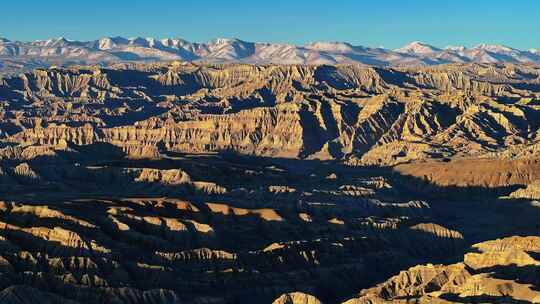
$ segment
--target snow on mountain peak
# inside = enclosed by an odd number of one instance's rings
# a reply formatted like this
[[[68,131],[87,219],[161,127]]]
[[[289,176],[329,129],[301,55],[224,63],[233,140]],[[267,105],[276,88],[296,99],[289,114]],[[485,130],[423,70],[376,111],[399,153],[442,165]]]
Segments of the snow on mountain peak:
[[[450,45],[450,46],[445,47],[445,50],[458,52],[462,52],[466,50],[467,48],[464,46],[454,46]]]
[[[475,49],[479,49],[495,53],[507,53],[517,51],[514,49],[503,45],[491,44],[480,44],[473,48]]]
[[[418,41],[414,41],[402,47],[395,50],[395,51],[399,53],[421,54],[426,54],[433,53],[441,51],[441,50],[435,47],[425,43]]]
[[[179,38],[166,38],[162,39],[138,37],[126,38],[118,37],[106,37],[90,41],[73,41],[62,37],[31,42],[11,41],[0,37],[0,54],[23,60],[36,59],[42,62],[63,62],[70,63],[74,57],[81,63],[95,64],[103,62],[151,60],[201,60],[219,62],[271,63],[285,64],[358,63],[369,65],[430,65],[444,63],[484,62],[540,63],[540,51],[535,49],[523,51],[502,45],[490,44],[481,44],[472,48],[461,46],[451,46],[441,49],[419,41],[415,41],[393,51],[382,47],[378,48],[355,46],[345,42],[319,41],[303,45],[249,42],[234,38],[219,38],[203,43],[190,42]]]
[[[213,40],[208,43],[217,45],[228,44],[240,43],[244,43],[245,42],[236,38],[217,38]]]
[[[348,52],[352,52],[354,47],[351,44],[343,42],[326,42],[322,41],[320,42],[314,42],[306,45],[305,47],[309,49],[322,51],[329,52],[338,52],[343,53]]]

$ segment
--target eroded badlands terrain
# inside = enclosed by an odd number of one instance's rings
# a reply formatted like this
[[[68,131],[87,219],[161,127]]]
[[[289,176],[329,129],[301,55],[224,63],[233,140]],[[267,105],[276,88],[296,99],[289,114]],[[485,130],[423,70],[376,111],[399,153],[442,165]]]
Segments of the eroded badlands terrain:
[[[0,79],[0,303],[358,303],[540,303],[540,133],[540,67],[521,65],[459,64],[412,68],[378,68],[353,65],[213,65],[174,62],[155,64],[118,64],[107,67],[76,67],[43,69]]]

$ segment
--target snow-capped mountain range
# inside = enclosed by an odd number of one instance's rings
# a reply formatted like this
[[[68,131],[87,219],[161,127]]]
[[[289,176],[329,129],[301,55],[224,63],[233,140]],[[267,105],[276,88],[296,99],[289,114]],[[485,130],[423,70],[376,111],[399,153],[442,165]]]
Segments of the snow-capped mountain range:
[[[540,51],[534,49],[528,50],[521,50],[501,45],[482,44],[471,48],[460,46],[452,46],[440,48],[416,41],[394,50],[353,45],[343,42],[316,42],[304,45],[247,42],[237,39],[228,39],[220,38],[204,43],[195,43],[180,39],[172,39],[108,37],[92,41],[76,41],[60,38],[27,42],[13,41],[0,37],[0,71],[5,71],[57,64],[103,64],[121,61],[161,61],[178,60],[191,61],[290,64],[327,64],[356,63],[385,66],[390,65],[431,65],[435,64],[475,62],[482,63],[540,63]]]

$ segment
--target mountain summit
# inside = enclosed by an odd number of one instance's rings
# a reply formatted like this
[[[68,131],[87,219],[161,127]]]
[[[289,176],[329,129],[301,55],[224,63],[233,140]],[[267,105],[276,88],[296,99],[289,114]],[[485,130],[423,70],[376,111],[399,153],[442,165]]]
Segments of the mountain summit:
[[[0,74],[12,74],[38,67],[46,67],[52,65],[87,64],[108,64],[116,62],[149,62],[177,60],[222,63],[279,64],[360,64],[380,66],[408,66],[474,62],[479,63],[540,63],[540,52],[532,50],[524,51],[501,45],[481,44],[472,48],[461,46],[442,49],[419,41],[415,41],[395,50],[359,46],[344,42],[336,42],[320,41],[302,45],[250,42],[238,39],[220,38],[202,43],[191,42],[178,38],[167,38],[163,39],[136,37],[131,38],[117,37],[105,37],[91,41],[74,41],[62,37],[51,39],[28,42],[12,41],[0,37]]]
[[[415,41],[395,50],[396,52],[401,53],[407,53],[423,55],[428,54],[436,53],[441,51],[441,49],[435,47],[428,44],[423,43],[419,41]]]

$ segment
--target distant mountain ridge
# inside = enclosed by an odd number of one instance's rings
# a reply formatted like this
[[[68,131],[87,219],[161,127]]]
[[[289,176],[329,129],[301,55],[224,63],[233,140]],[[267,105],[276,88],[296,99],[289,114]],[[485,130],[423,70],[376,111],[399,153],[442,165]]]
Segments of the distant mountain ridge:
[[[169,38],[161,39],[136,37],[132,38],[116,37],[106,37],[91,41],[74,41],[61,37],[53,39],[24,42],[0,38],[0,73],[12,73],[40,66],[79,64],[104,64],[122,61],[132,61],[139,62],[181,60],[186,61],[203,61],[219,63],[230,62],[237,62],[263,64],[347,64],[356,63],[379,66],[398,66],[429,65],[452,63],[526,63],[535,64],[540,63],[540,52],[534,49],[528,50],[521,50],[502,45],[481,44],[470,49],[463,46],[440,48],[422,42],[416,41],[394,50],[361,46],[355,46],[345,42],[315,42],[304,45],[250,42],[237,39],[218,38],[204,43],[196,43],[177,38]]]

